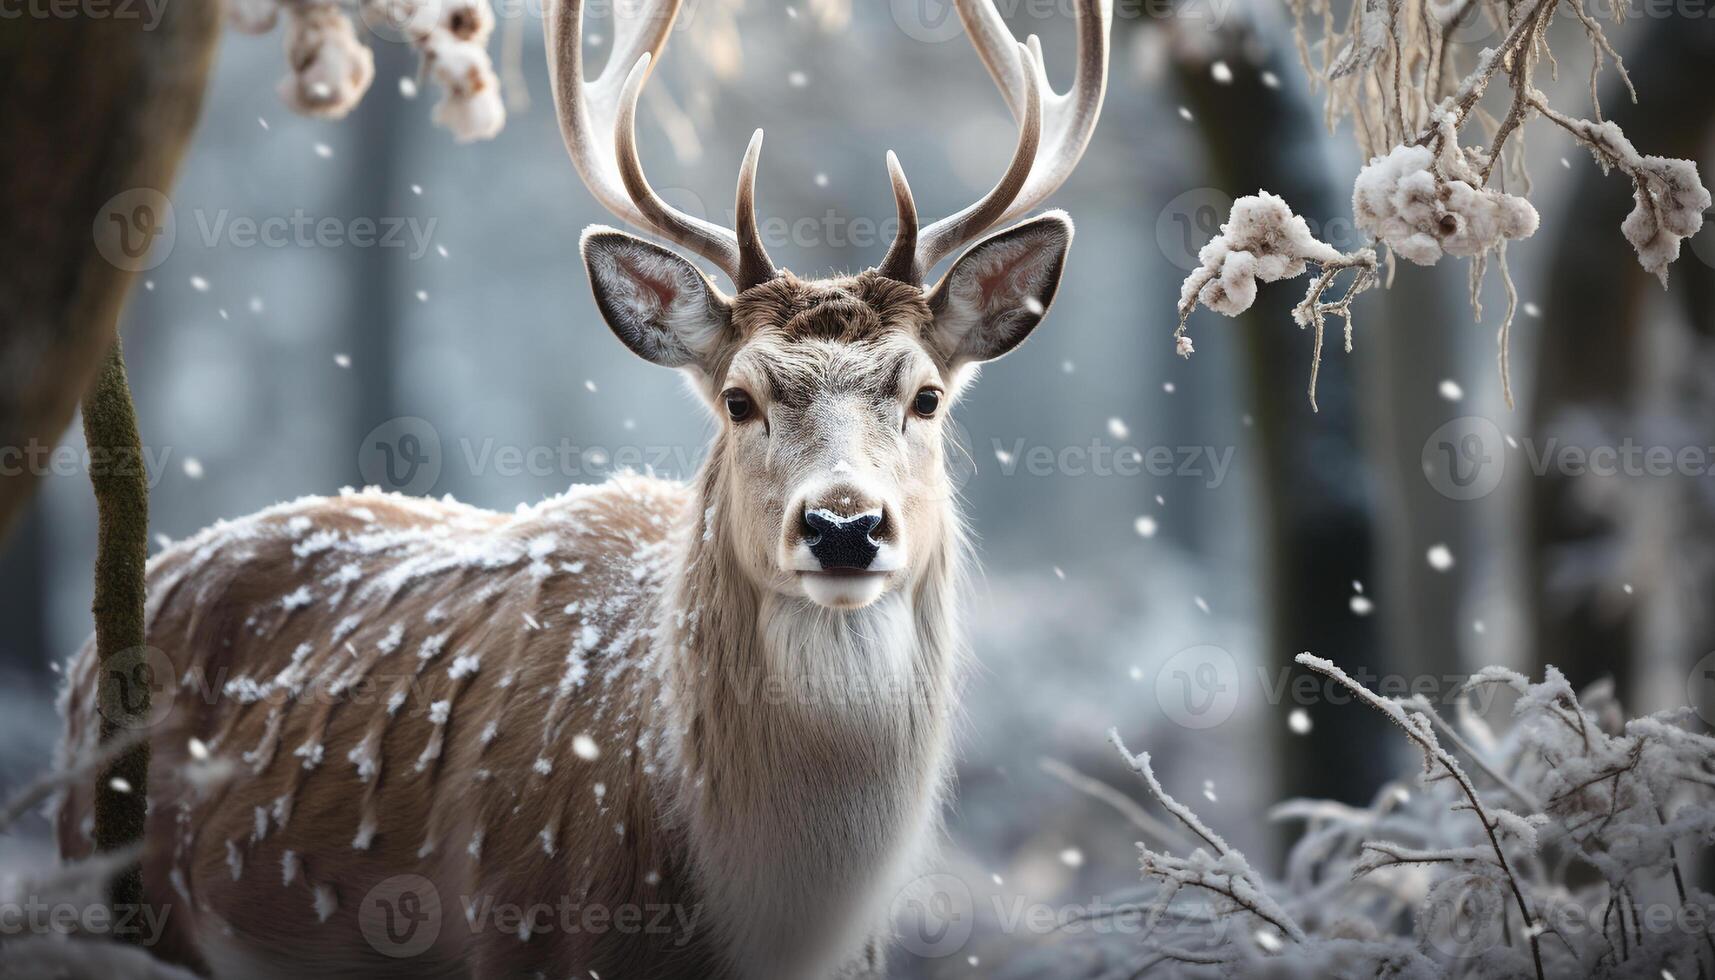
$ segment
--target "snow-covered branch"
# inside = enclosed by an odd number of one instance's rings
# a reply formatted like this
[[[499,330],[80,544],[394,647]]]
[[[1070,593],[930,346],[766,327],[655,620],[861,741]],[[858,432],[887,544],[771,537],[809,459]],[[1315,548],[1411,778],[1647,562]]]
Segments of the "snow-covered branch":
[[[1300,327],[1314,326],[1314,347],[1309,396],[1313,407],[1326,316],[1339,315],[1345,322],[1346,350],[1351,351],[1350,302],[1375,282],[1376,254],[1368,248],[1347,255],[1314,237],[1303,218],[1293,213],[1283,199],[1263,191],[1236,200],[1219,234],[1199,250],[1199,266],[1183,281],[1178,308],[1179,323],[1174,335],[1177,353],[1188,358],[1195,347],[1185,332],[1190,315],[1199,304],[1232,317],[1246,311],[1256,299],[1258,284],[1302,276],[1312,263],[1320,268],[1305,298],[1293,312]],[[1323,299],[1341,271],[1357,270],[1338,300]]]
[[[1636,206],[1620,227],[1643,267],[1666,283],[1669,264],[1678,257],[1681,240],[1696,233],[1712,200],[1692,161],[1639,154],[1615,124],[1602,118],[1596,83],[1609,59],[1630,92],[1626,70],[1600,22],[1576,0],[1353,0],[1343,26],[1337,26],[1333,0],[1290,0],[1301,61],[1314,84],[1325,86],[1327,123],[1350,118],[1365,165],[1353,185],[1353,216],[1374,249],[1383,249],[1391,277],[1395,256],[1430,266],[1447,257],[1470,259],[1473,315],[1482,318],[1478,296],[1491,256],[1501,272],[1509,301],[1497,334],[1500,371],[1507,402],[1512,403],[1507,347],[1516,296],[1505,263],[1506,243],[1533,235],[1538,226],[1520,131],[1537,114],[1563,128],[1594,154],[1604,170],[1618,169],[1633,181]],[[1261,191],[1236,202],[1228,222],[1203,251],[1182,288],[1175,345],[1183,357],[1195,349],[1184,328],[1196,305],[1233,317],[1251,307],[1257,283],[1300,275],[1310,261],[1323,269],[1311,292],[1316,298],[1328,287],[1331,247],[1316,241],[1283,201]],[[1591,121],[1553,109],[1535,84],[1536,67],[1549,50],[1550,26],[1562,10],[1571,11],[1591,48]],[[1374,252],[1364,246],[1344,257],[1348,268],[1370,258],[1339,300],[1323,308],[1310,296],[1294,311],[1297,321],[1318,331],[1309,397],[1314,404],[1323,310],[1343,318],[1348,351],[1351,341],[1350,300],[1374,282]],[[1456,37],[1456,28],[1483,19],[1502,34],[1498,45],[1477,49]],[[1261,221],[1273,234],[1262,252],[1249,248]],[[1488,145],[1460,145],[1461,134],[1483,133]],[[1497,79],[1506,79],[1504,100],[1490,92]],[[1322,24],[1313,39],[1311,22]]]
[[[461,142],[493,138],[503,127],[506,115],[498,79],[486,47],[496,20],[487,0],[358,0],[356,13],[368,24],[385,26],[413,45],[420,57],[420,75],[434,78],[443,93],[433,112],[434,121],[448,129]],[[281,100],[298,113],[332,119],[343,118],[357,106],[374,81],[374,53],[358,39],[355,22],[339,0],[234,0],[228,7],[228,22],[238,31],[254,34],[267,33],[285,14],[284,42],[288,71],[278,85]],[[407,79],[402,88],[414,95],[415,83]]]

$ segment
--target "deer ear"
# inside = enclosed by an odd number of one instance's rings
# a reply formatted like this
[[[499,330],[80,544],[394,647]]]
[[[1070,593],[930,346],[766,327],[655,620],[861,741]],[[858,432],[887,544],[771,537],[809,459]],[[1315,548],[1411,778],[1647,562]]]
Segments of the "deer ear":
[[[1043,318],[1056,292],[1073,231],[1072,223],[1064,211],[1051,211],[987,238],[964,252],[929,294],[928,301],[933,314],[932,341],[954,366],[990,360],[1004,355],[1020,344]]]
[[[671,368],[707,365],[731,329],[731,304],[696,267],[671,251],[631,235],[604,226],[590,226],[581,237],[581,250],[598,308],[614,334],[635,353],[649,361]]]

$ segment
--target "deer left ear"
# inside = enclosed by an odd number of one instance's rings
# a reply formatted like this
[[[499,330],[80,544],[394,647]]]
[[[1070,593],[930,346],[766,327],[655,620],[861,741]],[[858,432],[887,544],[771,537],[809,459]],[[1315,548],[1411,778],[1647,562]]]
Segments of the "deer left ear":
[[[613,333],[636,354],[661,366],[705,368],[729,334],[732,306],[690,262],[668,250],[631,235],[601,226],[590,226],[581,237],[581,249],[597,305]]]
[[[974,245],[956,260],[946,275],[929,293],[928,300],[934,319],[930,339],[953,366],[996,359],[1019,345],[1044,317],[1057,289],[1074,228],[1064,211],[1051,211],[1001,232]]]

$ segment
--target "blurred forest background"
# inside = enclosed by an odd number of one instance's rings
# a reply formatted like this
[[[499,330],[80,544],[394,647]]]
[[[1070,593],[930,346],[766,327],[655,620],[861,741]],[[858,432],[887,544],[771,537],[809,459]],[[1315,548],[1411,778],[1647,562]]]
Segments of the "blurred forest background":
[[[1363,802],[1406,755],[1372,714],[1289,685],[1300,650],[1445,696],[1477,665],[1562,666],[1577,684],[1612,675],[1634,712],[1685,703],[1708,678],[1693,667],[1715,648],[1715,483],[1706,464],[1666,474],[1594,476],[1533,462],[1560,447],[1715,447],[1715,231],[1691,240],[1665,292],[1639,268],[1619,230],[1630,192],[1549,126],[1532,123],[1532,177],[1543,230],[1508,253],[1524,307],[1512,336],[1516,410],[1503,405],[1495,362],[1499,284],[1473,323],[1463,266],[1401,267],[1391,287],[1359,300],[1355,353],[1326,358],[1316,415],[1304,395],[1311,347],[1286,314],[1302,284],[1274,285],[1246,318],[1194,317],[1198,355],[1181,361],[1170,342],[1179,283],[1237,194],[1280,192],[1326,242],[1354,248],[1348,188],[1360,163],[1346,134],[1328,134],[1293,48],[1287,11],[1269,1],[1119,2],[1107,108],[1080,169],[1054,201],[1078,222],[1072,260],[1050,320],[1019,352],[994,365],[955,409],[968,452],[956,464],[985,569],[972,603],[973,658],[944,866],[975,893],[976,935],[953,956],[910,956],[905,976],[977,976],[1047,937],[1004,927],[995,902],[1094,903],[1137,882],[1132,830],[1111,805],[1069,785],[1082,773],[1134,794],[1105,730],[1153,753],[1166,786],[1252,857],[1274,853],[1280,838],[1262,816],[1274,800],[1307,794]],[[599,321],[576,250],[583,226],[609,221],[566,161],[548,97],[538,9],[530,0],[496,7],[529,98],[494,142],[457,146],[400,83],[416,71],[405,47],[376,38],[377,83],[354,115],[339,124],[295,117],[277,101],[278,37],[223,36],[202,120],[174,189],[176,240],[165,262],[139,276],[121,323],[145,444],[153,462],[152,533],[167,540],[298,495],[387,480],[375,433],[415,432],[431,464],[403,487],[508,510],[629,464],[683,476],[696,462],[710,425],[676,378],[629,355]],[[754,126],[768,129],[759,196],[769,252],[800,273],[863,267],[880,260],[893,226],[883,152],[898,151],[925,215],[959,208],[990,184],[1013,147],[1013,122],[942,0],[807,4],[690,0],[643,112],[642,150],[652,178],[675,205],[726,222],[738,159]],[[88,636],[95,512],[87,477],[76,466],[48,472],[0,551],[1,789],[40,771],[57,736],[55,667]],[[1706,4],[1636,11],[1612,34],[1634,72],[1640,104],[1605,85],[1604,106],[1641,148],[1713,168],[1715,23]],[[400,245],[244,244],[231,222],[298,216],[404,224]],[[1072,50],[1069,4],[1002,2],[1016,35],[1041,34],[1052,79],[1064,87]],[[1579,107],[1589,63],[1571,58],[1545,86],[1563,106]],[[1448,453],[1484,467],[1473,484],[1447,482]]]

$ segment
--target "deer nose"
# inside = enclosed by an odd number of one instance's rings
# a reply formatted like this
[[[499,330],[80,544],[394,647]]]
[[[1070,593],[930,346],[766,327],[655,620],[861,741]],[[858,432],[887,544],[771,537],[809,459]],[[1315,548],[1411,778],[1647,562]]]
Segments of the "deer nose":
[[[801,516],[803,541],[824,570],[844,569],[867,570],[881,547],[870,535],[884,522],[881,510],[872,510],[852,516],[843,516],[822,508],[806,508]]]

